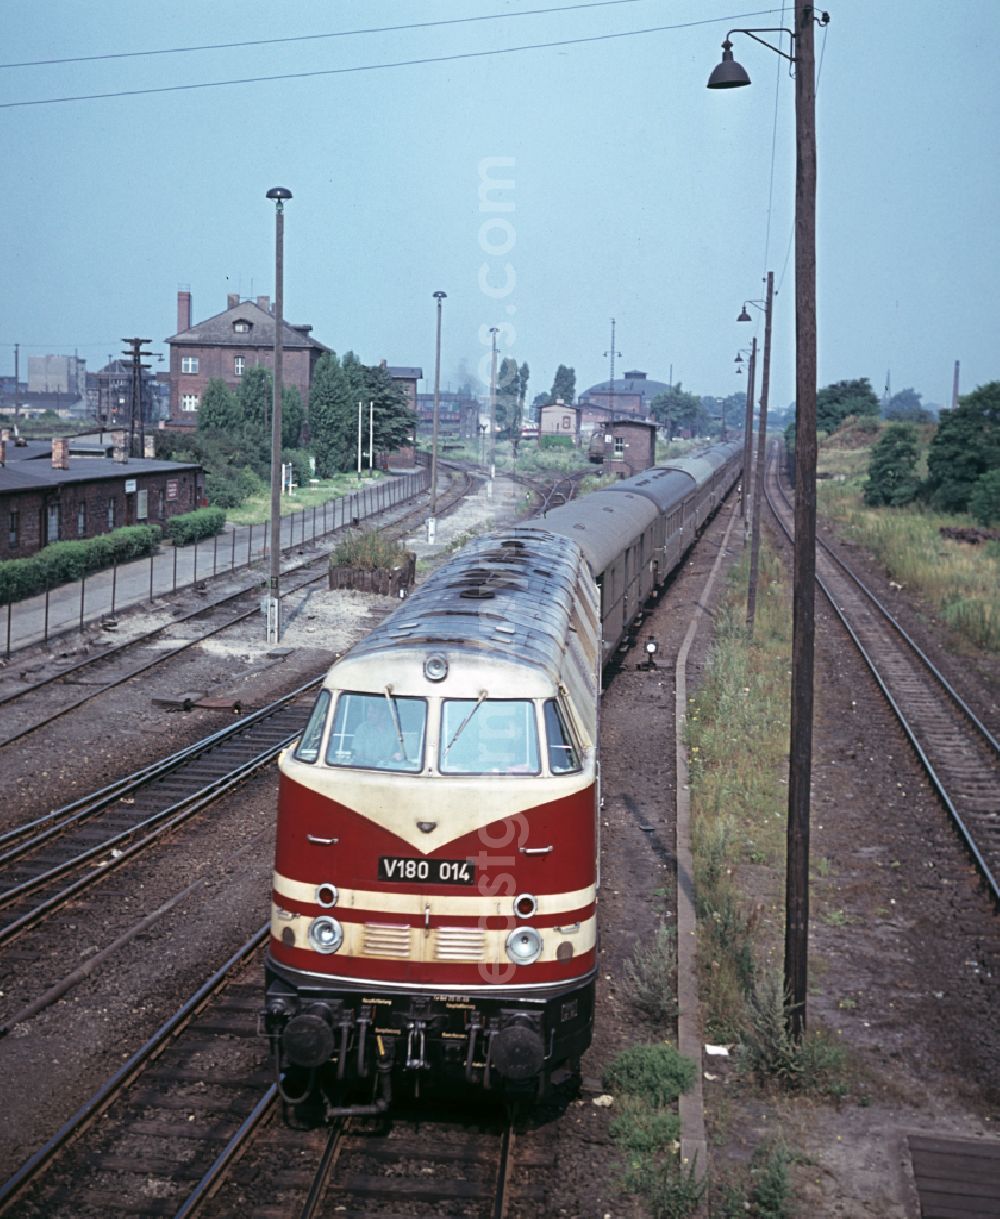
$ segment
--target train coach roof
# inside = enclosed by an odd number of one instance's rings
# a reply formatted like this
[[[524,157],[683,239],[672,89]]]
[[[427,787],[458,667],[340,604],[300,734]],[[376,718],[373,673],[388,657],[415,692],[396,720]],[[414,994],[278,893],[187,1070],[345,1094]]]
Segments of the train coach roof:
[[[432,574],[407,601],[350,651],[346,660],[373,656],[387,651],[448,649],[474,653],[483,657],[544,668],[555,676],[569,631],[581,567],[579,548],[541,528],[517,527],[473,541],[452,560]]]
[[[595,576],[600,575],[648,526],[657,515],[657,505],[644,495],[610,488],[597,491],[547,512],[540,520],[544,527],[576,542],[586,556]]]
[[[710,478],[713,472],[728,461],[730,457],[741,450],[742,445],[734,442],[716,445],[700,453],[664,462],[664,468],[678,470],[690,474],[701,487]]]
[[[669,468],[650,468],[633,477],[621,481],[608,489],[618,492],[626,491],[643,496],[653,501],[660,512],[667,512],[695,491],[696,485],[693,477],[688,471]]]

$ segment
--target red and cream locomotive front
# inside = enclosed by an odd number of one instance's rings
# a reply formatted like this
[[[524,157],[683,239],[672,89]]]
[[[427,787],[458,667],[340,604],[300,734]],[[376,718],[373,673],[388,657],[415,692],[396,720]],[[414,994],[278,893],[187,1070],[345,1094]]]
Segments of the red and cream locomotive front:
[[[533,664],[477,647],[362,646],[332,668],[301,739],[282,759],[265,1020],[281,1066],[333,1095],[339,1082],[380,1080],[378,1107],[384,1106],[393,1074],[460,1080],[487,1086],[542,1091],[558,1067],[575,1062],[589,1043],[593,1015],[597,886],[596,675],[584,652],[600,653],[597,641],[578,638],[597,624],[594,606],[586,606],[587,630],[569,629],[571,665]]]

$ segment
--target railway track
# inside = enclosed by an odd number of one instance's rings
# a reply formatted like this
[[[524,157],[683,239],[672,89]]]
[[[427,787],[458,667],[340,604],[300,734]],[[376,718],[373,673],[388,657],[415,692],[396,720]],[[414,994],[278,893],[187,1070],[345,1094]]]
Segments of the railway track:
[[[876,596],[821,539],[817,539],[816,572],[819,586],[854,641],[904,731],[995,902],[1000,905],[1000,745],[989,730]],[[793,537],[792,507],[777,477],[778,464],[773,452],[767,468],[766,489],[768,504],[787,537]]]
[[[50,672],[22,687],[0,695],[3,725],[0,729],[0,748],[10,745],[116,687],[139,676],[228,629],[259,614],[259,588],[255,582],[208,604],[165,622],[122,643]],[[293,566],[285,566],[282,575],[285,597],[326,579],[328,554],[325,550]],[[468,493],[474,478],[467,470],[456,470],[460,476],[438,500],[442,516]],[[396,517],[384,531],[389,536],[404,536],[424,514],[422,505]],[[186,627],[189,634],[179,635]]]

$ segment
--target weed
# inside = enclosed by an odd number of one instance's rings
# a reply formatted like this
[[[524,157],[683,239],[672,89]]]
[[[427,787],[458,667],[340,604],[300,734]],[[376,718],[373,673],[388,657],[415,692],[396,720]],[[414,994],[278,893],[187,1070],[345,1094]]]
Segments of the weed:
[[[660,1106],[672,1103],[693,1084],[696,1066],[668,1043],[637,1045],[623,1051],[612,1061],[605,1074],[605,1085],[614,1091],[629,1096],[643,1098],[649,1105]]]
[[[638,1009],[658,1024],[674,1019],[677,1008],[675,981],[677,959],[676,936],[673,928],[661,922],[650,943],[637,945],[631,959],[624,964],[625,988]]]
[[[790,1219],[788,1167],[793,1157],[782,1142],[758,1147],[754,1154],[751,1167],[752,1189],[750,1203],[751,1213],[761,1219]]]
[[[613,1139],[628,1153],[650,1154],[660,1152],[667,1148],[675,1149],[680,1132],[679,1117],[672,1109],[668,1110],[652,1107],[643,1100],[635,1098],[623,1098],[609,1126],[609,1131]]]
[[[844,1082],[845,1056],[843,1050],[818,1033],[809,1033],[799,1041],[792,1037],[787,1028],[787,1010],[780,980],[769,974],[756,984],[748,997],[749,1026],[745,1031],[741,1051],[744,1062],[760,1080],[777,1084],[783,1090],[841,1096],[846,1089]]]
[[[348,566],[366,569],[391,569],[406,562],[406,550],[400,543],[388,539],[377,529],[349,532],[338,544],[331,554],[330,562],[331,566]]]

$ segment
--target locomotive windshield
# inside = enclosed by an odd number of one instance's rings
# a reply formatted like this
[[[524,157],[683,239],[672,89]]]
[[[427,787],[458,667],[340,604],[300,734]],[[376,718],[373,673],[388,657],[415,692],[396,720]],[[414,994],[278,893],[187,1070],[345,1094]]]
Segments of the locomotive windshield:
[[[418,773],[422,765],[427,714],[426,699],[396,696],[387,690],[384,694],[343,692],[338,699],[326,753],[326,764]]]
[[[581,770],[579,754],[556,701],[552,699],[546,701],[544,709],[549,768],[552,774],[563,774]]]
[[[440,771],[444,774],[536,774],[540,772],[539,747],[534,704],[529,700],[490,700],[446,699],[442,706]]]
[[[330,692],[323,688],[318,696],[306,726],[295,750],[294,756],[301,761],[313,764],[318,758],[331,697]]]

